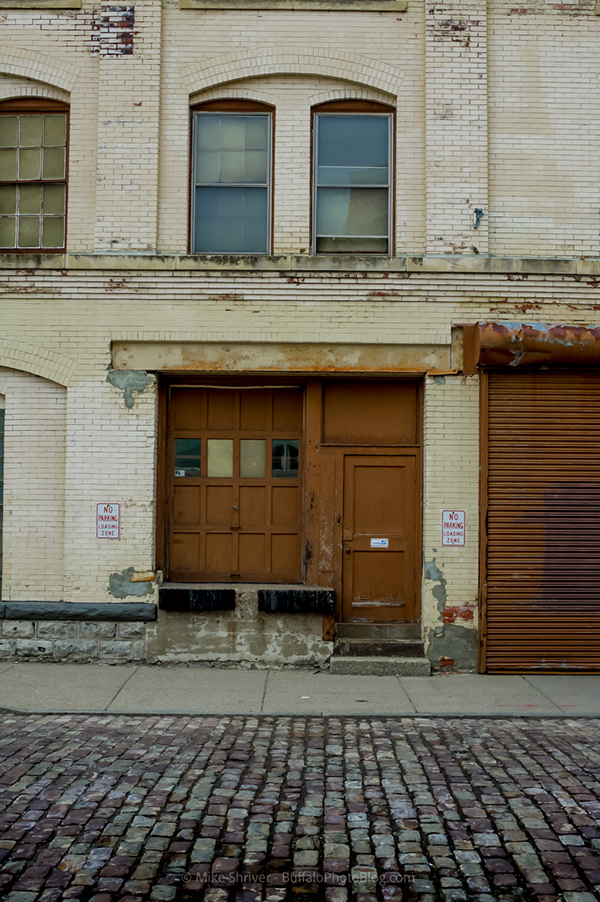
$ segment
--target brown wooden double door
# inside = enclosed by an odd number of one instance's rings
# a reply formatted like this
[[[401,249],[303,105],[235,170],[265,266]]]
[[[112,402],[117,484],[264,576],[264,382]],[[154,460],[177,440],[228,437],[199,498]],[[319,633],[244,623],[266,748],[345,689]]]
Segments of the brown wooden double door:
[[[301,474],[303,394],[299,389],[205,388],[172,385],[168,388],[167,425],[167,480],[168,578],[177,581],[242,581],[301,582]]]

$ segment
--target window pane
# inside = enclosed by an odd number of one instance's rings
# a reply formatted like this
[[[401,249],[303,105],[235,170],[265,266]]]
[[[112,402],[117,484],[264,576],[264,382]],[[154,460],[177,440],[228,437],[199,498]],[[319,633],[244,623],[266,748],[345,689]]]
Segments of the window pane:
[[[42,116],[38,115],[22,115],[20,118],[20,128],[19,143],[21,147],[32,147],[41,146],[42,142]]]
[[[174,467],[176,477],[199,477],[201,474],[201,439],[189,439],[175,438],[175,444]]]
[[[53,145],[64,146],[66,142],[66,117],[63,113],[58,115],[46,115],[44,118],[44,146]]]
[[[320,114],[318,118],[318,166],[373,167],[387,167],[389,142],[388,138],[390,117],[386,116],[368,115],[330,115]]]
[[[207,477],[220,477],[229,478],[233,477],[233,439],[207,439]]]
[[[386,237],[388,232],[388,190],[376,188],[319,188],[317,194],[317,236],[337,236],[344,235],[351,236]]]
[[[0,116],[0,147],[16,147],[17,143],[17,116]]]
[[[65,148],[45,148],[43,152],[43,179],[59,179],[64,178],[65,172]]]
[[[288,440],[274,439],[272,443],[272,477],[298,478],[298,470],[299,444],[298,440]]]
[[[266,150],[252,150],[245,153],[245,167],[244,180],[248,182],[267,183],[267,174],[268,158]]]
[[[18,247],[22,248],[33,247],[40,247],[40,239],[39,235],[40,227],[40,217],[23,216],[25,217],[19,217],[18,224]]]
[[[64,244],[64,217],[43,217],[42,240],[42,247],[47,248],[61,248]]]
[[[261,477],[265,477],[266,442],[263,440],[250,440],[242,439],[240,442],[240,477],[244,478]]]
[[[17,173],[17,154],[16,150],[10,149],[5,150],[0,150],[0,179],[5,180],[12,180],[16,179]]]
[[[43,189],[43,212],[46,214],[54,214],[63,215],[65,211],[65,185],[60,184],[58,185],[46,185]]]
[[[384,254],[388,253],[388,238],[346,237],[322,237],[317,239],[316,244],[316,253]]]
[[[197,155],[196,174],[196,184],[209,183],[215,183],[219,181],[219,171],[220,155],[218,151],[210,151],[199,151]]]
[[[35,180],[39,179],[41,174],[41,148],[27,148],[19,150],[19,179]]]
[[[236,150],[244,148],[245,117],[237,115],[225,115],[221,117],[221,130],[222,142],[221,147],[225,150]]]
[[[24,185],[19,187],[19,214],[35,214],[40,215],[41,211],[41,204],[42,188],[38,185]]]
[[[338,166],[319,166],[317,176],[319,185],[348,186],[388,185],[388,170],[387,166],[377,168],[373,167],[357,168]]]
[[[210,115],[200,115],[197,121],[197,145],[199,150],[215,151],[221,149],[221,117]]]
[[[16,186],[12,185],[13,186],[0,186],[0,214],[14,214],[16,211]]]
[[[194,251],[198,253],[265,253],[267,249],[267,221],[268,201],[267,188],[221,187],[196,189],[195,222],[195,244]]]
[[[222,151],[220,158],[220,182],[243,182],[245,179],[244,171],[245,161],[245,155],[243,151]]]
[[[16,226],[16,219],[11,217],[0,217],[0,246],[6,248],[15,248]]]

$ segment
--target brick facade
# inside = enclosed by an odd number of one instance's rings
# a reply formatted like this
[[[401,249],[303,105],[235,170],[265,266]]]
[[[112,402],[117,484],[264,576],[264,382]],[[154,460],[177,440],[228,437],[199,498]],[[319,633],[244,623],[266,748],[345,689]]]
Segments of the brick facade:
[[[458,325],[487,320],[595,325],[600,301],[597,164],[600,129],[597,102],[599,18],[590,4],[540,4],[517,10],[502,2],[448,2],[434,8],[409,0],[407,12],[371,12],[366,8],[323,12],[278,9],[276,1],[258,10],[181,8],[175,0],[142,0],[115,6],[85,2],[77,9],[4,9],[0,53],[0,100],[32,96],[70,103],[69,182],[66,253],[59,255],[2,254],[0,390],[6,405],[3,601],[90,602],[157,600],[156,583],[132,581],[124,596],[114,595],[115,575],[156,570],[158,404],[156,376],[162,353],[176,355],[190,342],[215,363],[194,372],[271,374],[278,349],[296,348],[325,372],[349,373],[349,355],[365,352],[360,374],[409,373],[423,379],[423,521],[422,622],[424,637],[437,641],[447,659],[457,641],[456,667],[469,670],[477,666],[479,551],[478,532],[479,376],[464,374],[452,339]],[[217,258],[189,256],[190,104],[222,98],[259,101],[275,108],[273,228],[273,256]],[[311,257],[311,107],[340,99],[374,101],[395,107],[394,257]],[[117,542],[95,538],[94,505],[108,500],[121,503],[121,537]],[[468,542],[464,548],[440,547],[441,510],[466,510]],[[320,618],[303,620],[308,639],[295,653],[298,660],[324,660]],[[248,641],[245,655],[274,661],[279,625],[256,654]],[[20,632],[21,650],[34,637],[58,643],[39,623]],[[223,658],[232,659],[231,624],[223,614]],[[64,636],[84,652],[83,622]],[[132,364],[115,364],[116,348],[126,359],[130,343]],[[151,631],[164,659],[159,620]],[[106,637],[117,646],[123,625]],[[193,659],[201,653],[180,649],[180,658]],[[15,653],[5,629],[3,649]],[[291,361],[279,371],[296,372]],[[474,229],[474,210],[483,214]]]

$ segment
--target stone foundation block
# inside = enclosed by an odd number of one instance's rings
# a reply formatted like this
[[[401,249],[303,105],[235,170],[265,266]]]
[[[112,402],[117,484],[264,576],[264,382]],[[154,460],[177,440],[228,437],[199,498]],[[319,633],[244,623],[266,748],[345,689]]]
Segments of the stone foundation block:
[[[51,659],[53,651],[53,641],[46,639],[16,639],[16,655],[22,657],[29,657],[38,659],[43,658]]]
[[[111,639],[115,638],[118,624],[110,622],[92,622],[82,621],[79,625],[79,634],[81,639]]]
[[[119,623],[118,628],[118,632],[119,638],[136,639],[145,637],[146,631],[146,623],[137,623],[133,622],[131,623]]]
[[[35,634],[35,625],[33,622],[25,621],[4,621],[2,624],[2,635],[7,637],[32,638]]]
[[[14,640],[0,639],[0,658],[11,657],[15,655],[16,647],[16,643]]]
[[[77,625],[75,622],[61,621],[41,621],[37,623],[37,636],[41,638],[58,638],[62,639],[75,637],[77,633]]]
[[[133,643],[129,641],[120,641],[99,641],[98,646],[99,661],[107,660],[112,663],[127,662],[132,659],[133,651]]]
[[[59,660],[80,661],[85,661],[98,658],[98,646],[96,642],[92,640],[71,640],[57,639],[54,643],[53,652],[54,658]]]

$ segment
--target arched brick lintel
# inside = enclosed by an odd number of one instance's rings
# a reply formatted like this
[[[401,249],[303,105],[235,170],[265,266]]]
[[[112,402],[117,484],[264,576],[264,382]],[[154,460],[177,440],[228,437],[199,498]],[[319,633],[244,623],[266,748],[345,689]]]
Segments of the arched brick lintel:
[[[319,76],[340,79],[380,90],[394,96],[398,94],[404,75],[404,71],[382,61],[354,54],[339,54],[312,49],[304,53],[296,53],[291,55],[265,54],[246,55],[241,58],[237,55],[220,56],[186,68],[181,73],[189,95],[230,82],[270,75],[302,75]]]
[[[76,362],[52,350],[26,343],[0,339],[0,367],[17,370],[41,377],[66,387],[73,383],[76,367]]]

